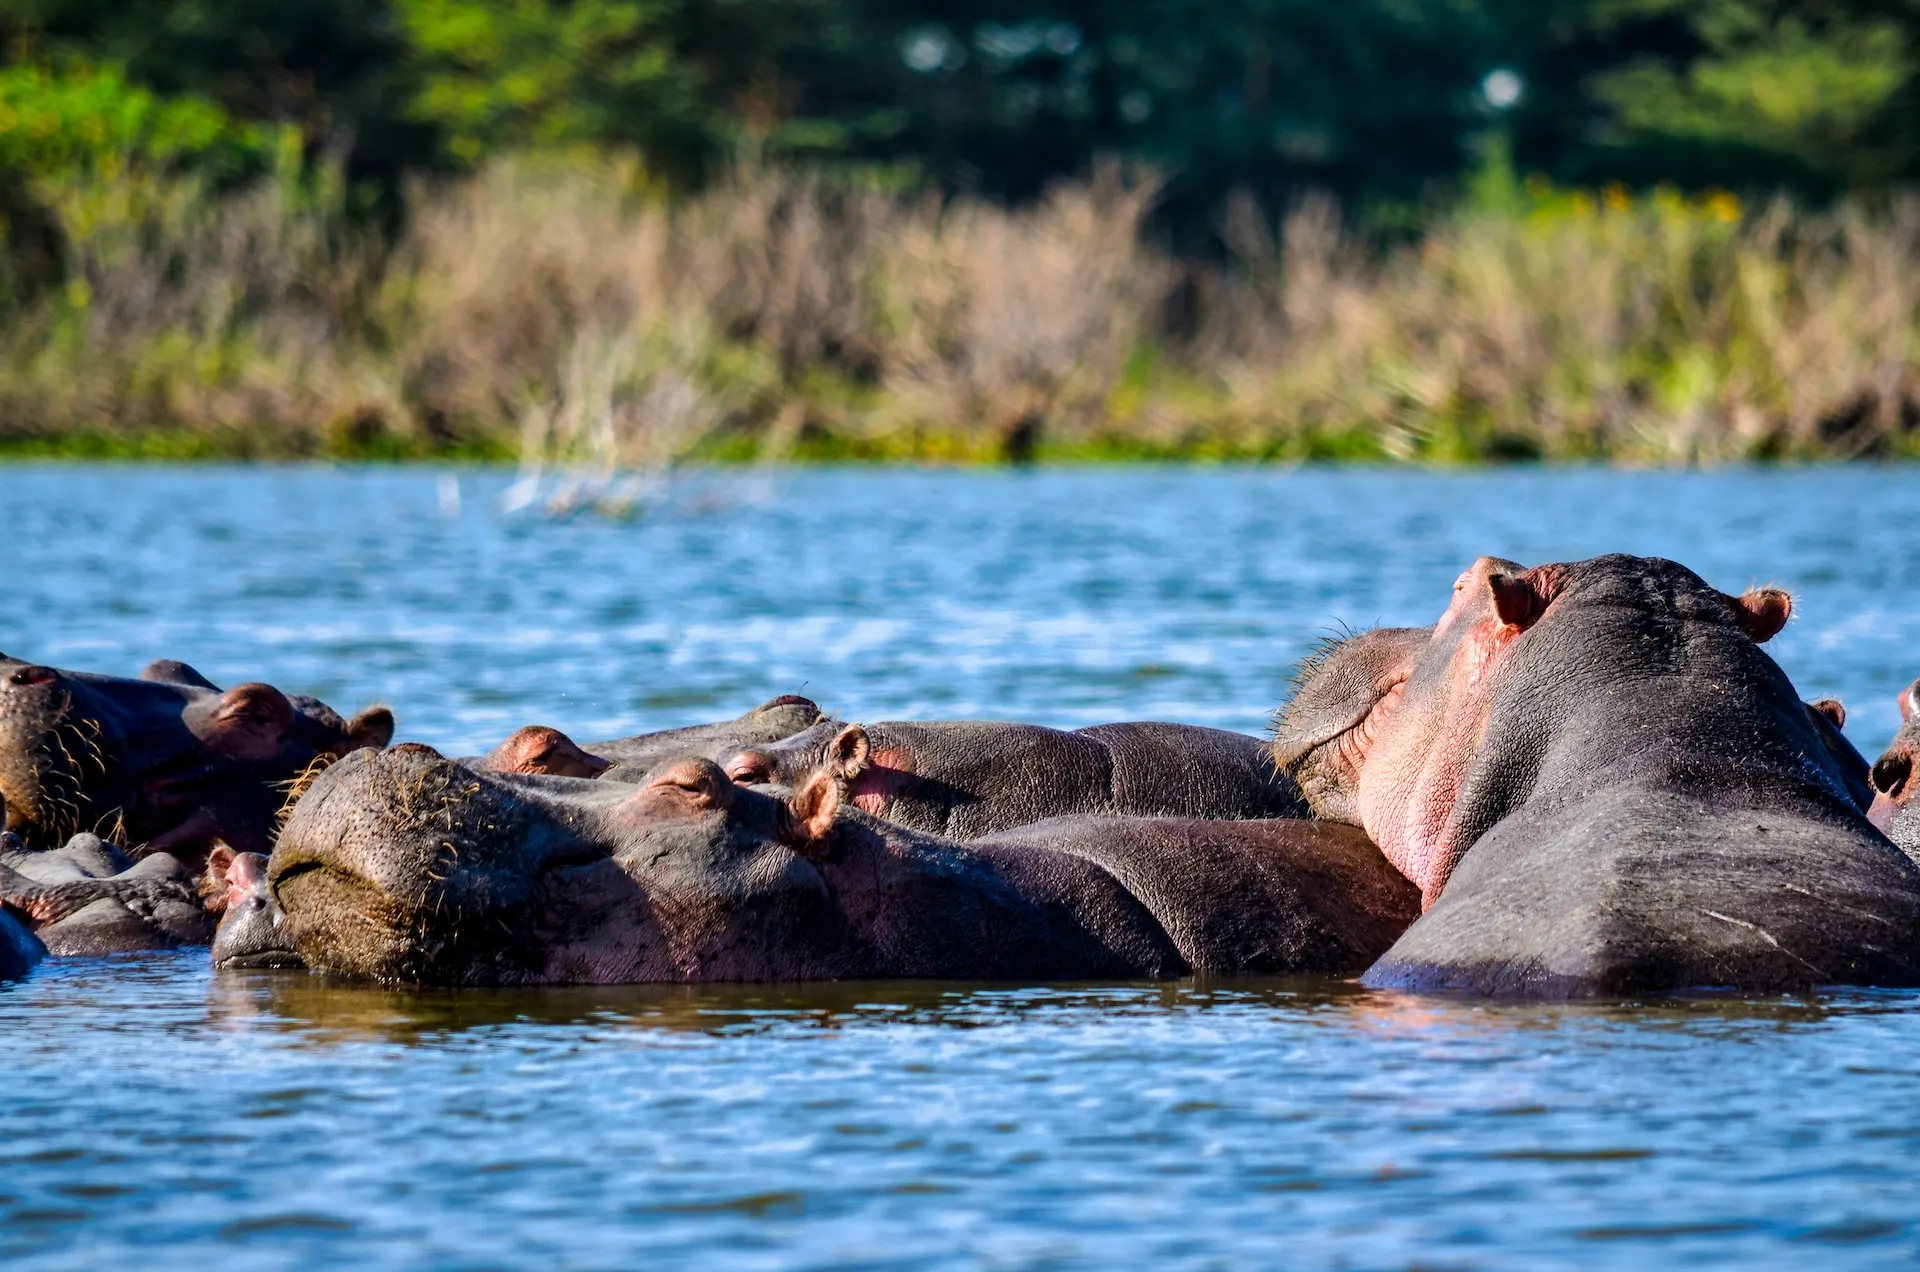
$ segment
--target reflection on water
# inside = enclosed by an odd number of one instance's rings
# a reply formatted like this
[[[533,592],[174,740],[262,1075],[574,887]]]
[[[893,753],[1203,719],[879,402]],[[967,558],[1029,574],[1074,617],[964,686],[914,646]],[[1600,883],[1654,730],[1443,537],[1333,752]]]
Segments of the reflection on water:
[[[58,961],[0,992],[0,1263],[70,1268],[348,1265],[852,1267],[1640,1267],[1686,1263],[1880,1266],[1920,1254],[1913,1204],[1920,1169],[1920,1004],[1907,994],[1549,1006],[1494,1005],[1380,994],[1342,983],[1259,981],[1048,987],[903,983],[403,993],[272,971],[213,974],[198,951],[143,959]],[[1773,580],[1796,590],[1796,622],[1771,646],[1804,693],[1846,696],[1857,742],[1874,754],[1894,729],[1893,693],[1920,672],[1920,503],[1904,470],[1718,474],[1253,472],[746,474],[702,478],[632,525],[504,520],[486,511],[503,479],[462,473],[464,514],[442,516],[435,472],[0,469],[10,534],[0,650],[127,674],[157,655],[187,659],[224,682],[260,676],[351,708],[378,697],[397,707],[405,735],[468,751],[534,719],[595,735],[688,723],[798,689],[852,716],[1010,715],[1063,724],[1159,716],[1258,730],[1295,661],[1333,623],[1431,622],[1459,570],[1482,551],[1534,562],[1623,548],[1678,557],[1726,588]]]
[[[401,993],[273,971],[212,973],[198,954],[134,961],[66,961],[0,993],[12,1097],[0,1109],[0,1258],[73,1266],[198,1263],[212,1246],[272,1267],[407,1256],[430,1264],[631,1266],[634,1260],[784,1266],[1163,1264],[1289,1266],[1641,1266],[1687,1259],[1881,1263],[1913,1252],[1914,1145],[1920,1142],[1920,1014],[1909,994],[1528,1007],[1410,998],[1333,982],[1261,981],[1030,988],[917,983]]]

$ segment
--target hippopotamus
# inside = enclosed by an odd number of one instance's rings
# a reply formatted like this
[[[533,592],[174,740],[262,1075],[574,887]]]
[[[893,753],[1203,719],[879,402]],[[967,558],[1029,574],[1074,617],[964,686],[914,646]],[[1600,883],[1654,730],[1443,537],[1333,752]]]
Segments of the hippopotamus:
[[[1217,729],[1162,722],[1115,723],[1068,731],[1011,722],[883,722],[865,726],[826,720],[783,741],[738,752],[722,761],[727,774],[740,785],[774,784],[797,790],[823,775],[846,781],[854,805],[902,826],[967,840],[1067,814],[1245,819],[1305,817],[1308,809],[1294,781],[1276,768],[1260,739]]]
[[[16,979],[24,975],[46,956],[47,951],[28,925],[4,908],[0,908],[0,981]]]
[[[211,853],[203,887],[208,911],[218,915],[218,926],[213,936],[211,954],[216,967],[256,968],[301,966],[286,934],[285,917],[268,884],[268,858],[258,853],[235,853],[223,844]]]
[[[1793,603],[1785,591],[1760,587],[1732,597],[1675,562],[1619,555],[1529,568],[1488,556],[1459,577],[1448,610],[1433,629],[1403,629],[1361,646],[1350,668],[1336,649],[1282,713],[1274,738],[1275,757],[1302,778],[1317,813],[1359,825],[1422,891],[1424,914],[1362,978],[1371,985],[1538,997],[1598,996],[1713,986],[1765,992],[1823,984],[1920,985],[1920,870],[1868,823],[1827,733],[1833,718],[1803,701],[1760,645],[1788,621]]]
[[[292,810],[268,866],[293,947],[312,970],[397,981],[446,984],[667,982],[919,977],[982,979],[1156,978],[1206,973],[1354,972],[1371,963],[1418,913],[1418,893],[1356,829],[1301,820],[1211,821],[1177,818],[1061,817],[968,843],[890,823],[857,807],[838,775],[821,775],[799,791],[736,785],[715,762],[697,755],[664,762],[637,784],[491,772],[459,764],[415,744],[350,756],[323,773]]]
[[[115,846],[90,833],[77,834],[60,850],[30,852],[16,835],[0,831],[0,904],[31,925],[46,952],[56,955],[92,955],[144,951],[207,943],[213,935],[213,920],[202,905],[189,869],[170,853],[153,853],[136,863]]]
[[[242,850],[266,852],[287,785],[318,760],[335,758],[361,747],[386,745],[393,732],[393,716],[379,706],[346,720],[316,699],[286,694],[266,683],[245,683],[222,691],[184,663],[152,663],[137,680],[62,670],[0,656],[0,791],[9,803],[4,828],[20,835],[31,849],[55,849],[79,832],[95,832],[143,851],[167,851],[197,864],[216,838]]]
[[[1903,725],[1891,745],[1873,766],[1872,781],[1876,794],[1869,818],[1908,853],[1920,858],[1920,806],[1914,802],[1916,761],[1920,761],[1920,679],[1901,692],[1899,702]]]
[[[789,694],[777,696],[731,720],[667,730],[584,744],[587,752],[612,764],[603,775],[618,780],[638,780],[665,759],[691,754],[717,759],[746,747],[779,741],[818,724],[826,717],[818,705],[806,697]]]
[[[748,746],[778,741],[804,730],[827,718],[815,702],[798,695],[780,695],[731,720],[653,732],[582,745],[557,728],[538,724],[520,727],[484,757],[460,757],[459,762],[491,771],[631,781],[643,777],[659,759],[686,754],[698,754],[717,760]]]

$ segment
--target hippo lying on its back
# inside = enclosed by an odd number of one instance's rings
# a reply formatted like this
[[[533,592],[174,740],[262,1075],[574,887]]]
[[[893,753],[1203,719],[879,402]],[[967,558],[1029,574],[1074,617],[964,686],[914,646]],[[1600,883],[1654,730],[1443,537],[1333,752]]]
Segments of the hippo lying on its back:
[[[9,804],[4,828],[20,835],[31,849],[54,849],[81,831],[100,833],[144,850],[169,851],[191,860],[203,856],[216,838],[243,849],[266,851],[286,786],[318,759],[388,742],[394,725],[390,712],[376,707],[347,722],[315,699],[287,695],[267,684],[243,684],[222,692],[183,663],[155,663],[137,680],[57,670],[0,656],[0,792]]]
[[[1901,693],[1899,702],[1903,725],[1889,748],[1874,765],[1872,777],[1877,794],[1869,818],[1908,853],[1920,858],[1920,802],[1914,799],[1920,780],[1915,768],[1920,765],[1920,679]]]
[[[1383,638],[1373,660],[1384,674],[1349,676],[1355,709],[1343,726],[1326,686],[1304,685],[1277,725],[1275,751],[1297,774],[1317,769],[1337,798],[1308,782],[1317,807],[1345,811],[1423,891],[1428,911],[1367,974],[1369,984],[1557,997],[1715,986],[1764,991],[1829,983],[1920,985],[1920,870],[1865,822],[1842,760],[1782,672],[1758,646],[1788,619],[1789,597],[1769,588],[1729,597],[1668,560],[1614,556],[1531,569],[1484,557],[1457,582],[1452,605],[1425,642]]]
[[[817,704],[796,695],[781,695],[731,720],[654,732],[582,746],[560,730],[540,725],[526,726],[516,731],[485,757],[472,761],[475,766],[501,772],[588,778],[608,776],[615,780],[637,780],[662,759],[686,755],[700,755],[717,760],[748,746],[779,741],[811,727],[825,718]]]
[[[1160,722],[1107,724],[1071,731],[1007,722],[886,722],[865,726],[826,721],[781,742],[742,751],[722,761],[729,776],[739,785],[774,784],[797,790],[826,775],[844,780],[857,807],[906,827],[968,840],[1059,815],[1176,816],[1210,819],[1304,818],[1308,811],[1293,780],[1277,770],[1260,739],[1216,729]]]
[[[437,984],[759,980],[901,977],[1056,979],[1178,976],[1193,973],[1358,971],[1385,949],[1417,912],[1417,893],[1356,830],[1305,822],[1064,817],[966,845],[877,820],[846,801],[844,779],[821,777],[796,794],[738,786],[704,757],[667,762],[641,785],[495,773],[463,767],[416,746],[350,757],[323,774],[293,810],[268,868],[295,950],[314,970]]]

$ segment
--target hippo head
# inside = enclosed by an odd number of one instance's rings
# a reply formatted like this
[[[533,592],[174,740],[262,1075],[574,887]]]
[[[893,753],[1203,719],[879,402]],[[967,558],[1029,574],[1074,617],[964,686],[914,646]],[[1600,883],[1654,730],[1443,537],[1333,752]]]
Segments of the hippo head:
[[[1916,809],[1915,792],[1920,783],[1916,778],[1916,765],[1920,763],[1920,679],[1903,690],[1899,700],[1903,726],[1887,750],[1872,768],[1872,780],[1876,794],[1869,815],[1870,820],[1910,853],[1920,853],[1920,809]]]
[[[347,722],[318,700],[284,694],[269,684],[247,683],[222,691],[183,663],[156,663],[136,680],[72,672],[0,657],[0,792],[7,800],[6,826],[34,848],[53,849],[78,831],[95,831],[147,849],[197,855],[218,838],[244,850],[266,851],[286,785],[316,762],[389,741],[394,721],[385,708],[374,708]]]
[[[285,915],[275,901],[268,884],[267,858],[257,853],[236,853],[222,843],[212,849],[201,889],[206,910],[218,916],[218,926],[212,942],[211,955],[216,967],[252,968],[301,966],[286,933]]]
[[[1275,763],[1297,781],[1316,819],[1360,826],[1356,795],[1360,773],[1379,726],[1398,701],[1407,680],[1434,631],[1433,627],[1375,629],[1327,643],[1303,664],[1295,679],[1295,693],[1275,718],[1271,752]]]
[[[519,728],[484,758],[483,767],[498,772],[548,775],[589,779],[598,778],[614,766],[613,762],[588,752],[560,730],[545,726],[533,725]]]
[[[872,767],[872,747],[863,728],[828,718],[788,738],[740,750],[720,761],[730,779],[742,786],[772,785],[799,790],[818,777],[831,776],[851,783]]]
[[[797,979],[841,975],[844,926],[820,874],[804,854],[807,821],[777,794],[734,786],[710,759],[691,757],[664,762],[637,785],[489,771],[457,764],[423,746],[351,755],[322,774],[292,810],[269,864],[270,888],[285,913],[292,945],[311,969],[380,979],[448,984]]]
[[[1736,597],[1716,590],[1680,565],[1659,559],[1614,556],[1531,568],[1486,556],[1457,579],[1447,611],[1421,642],[1418,628],[1365,635],[1349,658],[1337,647],[1315,667],[1281,716],[1274,752],[1327,816],[1360,824],[1431,905],[1472,842],[1522,800],[1546,761],[1594,768],[1619,761],[1622,746],[1642,746],[1641,766],[1668,766],[1685,782],[1689,731],[1723,730],[1764,740],[1784,731],[1811,739],[1818,771],[1809,779],[1844,797],[1845,782],[1785,676],[1753,646],[1777,633],[1792,612],[1787,593],[1766,587]],[[1683,684],[1720,674],[1758,685],[1764,710],[1743,699],[1720,718],[1691,704],[1684,719],[1675,719]],[[1779,707],[1782,724],[1744,715]]]

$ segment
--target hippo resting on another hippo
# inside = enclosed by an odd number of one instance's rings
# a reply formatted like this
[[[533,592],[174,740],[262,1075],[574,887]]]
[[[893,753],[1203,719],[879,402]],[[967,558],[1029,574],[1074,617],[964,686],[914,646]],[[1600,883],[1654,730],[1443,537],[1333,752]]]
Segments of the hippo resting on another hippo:
[[[411,745],[351,756],[327,770],[293,808],[269,865],[295,951],[315,970],[438,984],[822,979],[884,977],[1063,979],[1179,976],[1192,973],[1352,972],[1369,964],[1416,915],[1419,895],[1356,830],[1299,820],[1230,822],[1064,817],[966,844],[875,819],[849,802],[844,778],[823,775],[796,793],[738,786],[704,757],[670,761],[639,785],[477,771]]]
[[[100,833],[142,851],[168,851],[197,862],[217,838],[241,850],[266,851],[286,786],[319,758],[331,759],[360,747],[386,745],[393,730],[392,715],[376,707],[347,722],[315,699],[286,695],[268,684],[246,683],[222,692],[184,663],[156,662],[137,680],[58,670],[0,656],[0,791],[8,805],[4,828],[18,834],[31,849],[55,849],[80,831]]]
[[[826,721],[781,742],[742,751],[722,761],[729,776],[739,785],[776,784],[796,791],[825,776],[845,781],[852,802],[865,811],[906,827],[969,840],[1060,815],[1167,816],[1228,820],[1307,817],[1308,810],[1293,779],[1279,772],[1259,738],[1200,726],[1155,722],[1115,723],[1069,731],[1009,722],[884,722],[862,727]]]
[[[1612,556],[1532,569],[1485,557],[1459,579],[1449,611],[1423,641],[1417,628],[1359,638],[1353,667],[1335,649],[1283,713],[1275,732],[1275,757],[1299,777],[1320,814],[1358,824],[1423,891],[1426,913],[1365,976],[1371,985],[1550,997],[1583,996],[1715,986],[1768,991],[1825,984],[1920,985],[1920,870],[1862,817],[1843,764],[1779,667],[1757,646],[1787,621],[1791,600],[1772,588],[1729,597],[1669,560]]]
[[[1072,731],[1008,722],[885,722],[863,727],[825,718],[805,699],[781,698],[734,721],[582,747],[560,731],[540,725],[520,729],[476,765],[495,771],[628,781],[644,778],[647,766],[671,755],[696,754],[718,761],[739,785],[775,784],[798,790],[820,775],[841,777],[858,807],[904,826],[968,840],[1053,816],[1077,813],[1234,819],[1305,817],[1308,811],[1293,781],[1278,771],[1258,738],[1199,726],[1152,722],[1108,724]],[[810,727],[775,738],[725,744],[745,723],[769,720],[775,707],[785,709],[779,728],[810,712]]]
[[[0,906],[31,927],[45,951],[58,955],[121,953],[207,943],[213,933],[214,922],[201,903],[191,873],[171,854],[154,853],[136,864],[116,847],[87,832],[74,836],[61,850],[30,852],[17,835],[0,831]],[[7,806],[0,798],[0,822]]]
[[[749,746],[779,741],[821,722],[826,717],[814,701],[795,695],[780,695],[732,720],[672,729],[582,745],[557,729],[536,724],[518,729],[486,756],[460,762],[500,772],[633,781],[645,776],[653,766],[664,759],[696,754],[716,761]]]
[[[1872,777],[1877,794],[1869,818],[1908,853],[1920,858],[1920,802],[1914,799],[1916,789],[1920,789],[1920,725],[1920,680],[1916,680],[1900,696],[1902,727],[1889,748],[1874,765]]]

